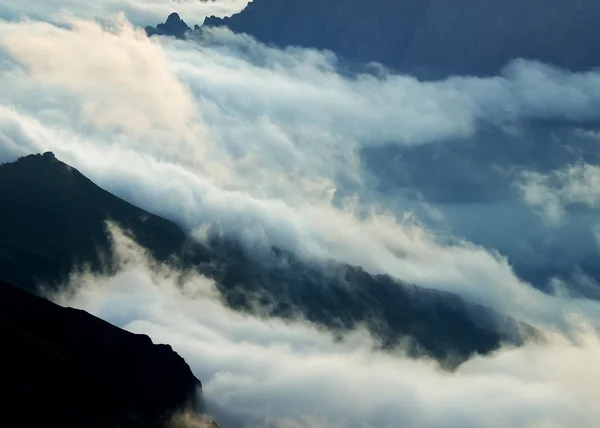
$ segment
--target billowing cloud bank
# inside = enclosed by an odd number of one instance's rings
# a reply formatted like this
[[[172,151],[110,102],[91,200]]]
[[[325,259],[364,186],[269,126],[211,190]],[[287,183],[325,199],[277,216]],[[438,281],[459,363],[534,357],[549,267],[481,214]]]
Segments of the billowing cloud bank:
[[[308,257],[330,258],[361,266],[373,273],[388,273],[419,285],[453,291],[516,316],[515,309],[548,322],[552,302],[523,310],[539,293],[518,279],[506,258],[494,250],[494,242],[486,248],[466,241],[447,227],[458,219],[480,217],[497,207],[482,205],[459,207],[428,203],[400,192],[391,197],[372,188],[372,175],[360,155],[361,150],[390,141],[401,147],[430,146],[462,136],[477,139],[477,129],[520,120],[593,120],[599,96],[593,90],[596,73],[570,75],[536,63],[517,62],[509,66],[504,77],[489,79],[456,78],[425,84],[406,76],[341,77],[330,57],[306,50],[277,51],[224,31],[212,32],[200,41],[150,40],[120,17],[108,27],[82,20],[67,20],[63,27],[36,21],[2,23],[0,43],[5,54],[2,88],[2,151],[6,160],[31,151],[51,150],[100,184],[140,206],[176,220],[191,230],[214,226],[250,245],[273,244]],[[487,229],[515,227],[510,233],[519,239],[530,230],[520,224],[522,218],[535,218],[539,205],[531,195],[531,174],[515,176],[524,190],[498,208],[507,217]],[[548,239],[535,236],[509,244],[534,258],[537,245],[547,245]],[[588,256],[597,250],[597,245],[580,240],[577,247]],[[577,226],[591,229],[597,225],[583,222]]]
[[[600,73],[572,73],[532,61],[516,60],[496,78],[457,77],[430,83],[381,71],[380,76],[341,74],[332,55],[305,49],[276,50],[223,30],[214,30],[188,42],[148,37],[130,24],[157,23],[170,11],[168,2],[95,2],[93,7],[59,2],[77,17],[0,0],[0,117],[0,161],[11,161],[20,155],[50,150],[105,188],[139,206],[176,221],[198,236],[213,227],[251,247],[273,244],[310,259],[332,259],[360,266],[372,273],[387,273],[422,286],[452,291],[550,331],[569,331],[583,319],[594,328],[600,323],[598,303],[584,297],[598,297],[600,242],[597,121],[600,115]],[[204,294],[202,299],[185,298],[173,285],[173,273],[151,274],[142,258],[111,279],[89,279],[87,287],[66,303],[83,307],[115,323],[171,344],[193,364],[217,413],[252,424],[282,426],[521,426],[525,427],[590,426],[597,414],[585,393],[599,383],[591,361],[599,355],[594,333],[584,333],[577,347],[558,337],[548,343],[469,362],[455,375],[441,374],[432,363],[371,353],[366,336],[358,334],[350,344],[338,345],[310,327],[247,319],[222,307],[204,278],[189,279],[189,287]],[[177,3],[193,14],[222,13],[239,5],[235,2]]]
[[[204,277],[193,275],[184,276],[148,261],[142,250],[118,230],[112,229],[122,269],[115,277],[105,278],[82,274],[73,276],[74,294],[66,293],[56,298],[59,303],[80,307],[131,331],[150,335],[156,341],[168,342],[184,356],[203,383],[209,411],[225,426],[246,427],[483,427],[595,427],[600,414],[593,394],[600,385],[600,368],[596,363],[600,355],[600,340],[592,332],[580,331],[575,342],[551,334],[547,344],[530,344],[522,348],[500,350],[495,355],[470,360],[453,373],[444,372],[432,361],[418,360],[371,351],[371,338],[361,331],[338,344],[326,333],[304,324],[252,318],[230,311],[221,304],[213,284]]]

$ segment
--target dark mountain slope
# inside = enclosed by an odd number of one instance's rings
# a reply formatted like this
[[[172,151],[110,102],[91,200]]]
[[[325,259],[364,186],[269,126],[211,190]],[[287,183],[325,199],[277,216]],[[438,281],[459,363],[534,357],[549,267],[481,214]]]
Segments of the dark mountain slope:
[[[186,33],[191,30],[187,25],[180,17],[177,13],[173,13],[168,16],[166,22],[159,24],[155,27],[147,26],[145,29],[148,36],[157,35],[164,35],[171,36],[182,39],[185,38]]]
[[[167,345],[156,345],[146,336],[129,333],[103,321],[83,311],[62,307],[6,283],[0,281],[0,336],[2,340],[2,364],[0,368],[0,425],[8,427],[35,427],[50,426],[73,427],[163,427],[175,411],[190,408],[201,408],[200,382],[195,378],[186,362]]]
[[[169,255],[177,253],[185,239],[183,231],[173,223],[153,215],[130,204],[101,189],[76,170],[56,159],[52,153],[24,157],[15,163],[0,165],[0,278],[33,290],[37,280],[62,282],[75,264],[88,263],[98,270],[102,262],[97,252],[109,252],[109,244],[104,222],[108,218],[116,219],[125,229],[134,230],[137,241],[143,246],[151,250],[154,256],[160,260],[165,260]]]
[[[485,0],[303,0],[254,0],[241,13],[225,18],[211,17],[205,20],[205,26],[227,26],[234,31],[251,34],[261,41],[281,46],[296,45],[332,50],[347,59],[361,62],[376,61],[393,68],[437,77],[450,74],[494,74],[514,57],[536,59],[574,70],[588,69],[599,66],[600,34],[596,29],[600,18],[600,3],[595,0]]]
[[[520,345],[522,329],[528,336],[534,333],[531,328],[463,300],[457,295],[416,287],[385,276],[372,276],[361,269],[334,262],[308,262],[282,250],[246,251],[230,239],[214,238],[207,245],[188,241],[184,232],[173,223],[150,214],[131,205],[98,187],[74,169],[59,161],[51,154],[27,156],[14,163],[0,165],[0,279],[26,278],[28,289],[35,289],[35,278],[55,284],[63,280],[75,262],[89,262],[98,269],[102,266],[96,250],[110,251],[104,220],[111,219],[128,229],[140,244],[147,248],[159,260],[177,263],[180,267],[194,269],[214,279],[225,301],[234,309],[287,318],[300,316],[318,324],[342,332],[364,323],[389,348],[407,340],[414,354],[424,352],[437,358],[461,360],[475,352],[486,353],[496,348],[504,341]]]

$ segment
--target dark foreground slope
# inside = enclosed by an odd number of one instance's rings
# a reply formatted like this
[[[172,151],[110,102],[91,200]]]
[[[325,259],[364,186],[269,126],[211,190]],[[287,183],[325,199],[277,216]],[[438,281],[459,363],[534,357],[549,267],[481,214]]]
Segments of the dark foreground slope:
[[[186,362],[167,345],[154,345],[149,337],[126,332],[83,311],[62,307],[13,286],[0,281],[0,330],[2,361],[0,368],[0,427],[42,427],[49,426],[72,427],[163,427],[176,410],[201,407],[201,384],[192,373]]]
[[[372,276],[360,268],[333,262],[313,262],[299,259],[292,254],[276,249],[246,251],[233,241],[215,238],[206,244],[189,242],[184,232],[173,223],[150,214],[99,188],[76,170],[59,161],[51,154],[27,156],[14,163],[0,165],[0,279],[23,278],[29,289],[35,291],[36,278],[56,285],[63,280],[75,262],[90,262],[99,269],[103,266],[96,251],[110,252],[110,243],[104,221],[109,218],[132,232],[136,240],[160,260],[196,270],[214,279],[226,303],[234,309],[287,318],[300,316],[320,325],[342,332],[363,324],[389,348],[408,341],[410,350],[417,354],[423,352],[442,360],[453,358],[458,362],[473,353],[486,353],[495,349],[503,342],[522,344],[520,333],[533,334],[532,328],[465,301],[456,295],[413,286],[386,276]]]
[[[348,59],[363,62],[376,61],[396,69],[420,71],[438,75],[457,74],[494,74],[514,57],[536,59],[574,70],[580,70],[600,66],[600,34],[597,30],[597,24],[600,20],[600,2],[593,0],[395,0],[302,0],[254,0],[240,13],[228,18],[211,17],[203,24],[210,26],[227,26],[234,31],[251,34],[262,41],[282,46],[297,45],[331,50]]]
[[[138,208],[101,189],[73,168],[57,160],[52,153],[26,157],[15,163],[0,165],[0,278],[34,292],[38,281],[64,282],[74,265],[91,264],[93,268],[99,269],[103,263],[100,254],[109,252],[109,242],[104,222],[108,218],[118,219],[122,226],[135,231],[136,238],[141,245],[152,250],[154,256],[162,260],[177,252],[185,238],[183,231],[174,224]]]

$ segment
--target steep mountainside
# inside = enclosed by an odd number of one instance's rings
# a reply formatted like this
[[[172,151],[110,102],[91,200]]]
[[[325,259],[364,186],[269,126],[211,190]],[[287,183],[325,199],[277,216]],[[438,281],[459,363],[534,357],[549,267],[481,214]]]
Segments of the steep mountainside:
[[[227,26],[234,31],[251,34],[262,41],[282,46],[297,45],[331,50],[350,60],[362,62],[376,61],[393,68],[434,76],[453,74],[494,74],[514,57],[537,59],[574,70],[580,70],[600,66],[600,33],[596,30],[600,17],[600,2],[593,0],[485,0],[344,0],[253,0],[242,12],[227,18],[209,17],[203,24],[207,26]]]
[[[98,252],[106,252],[110,249],[104,223],[107,218],[117,219],[122,226],[135,231],[136,237],[140,244],[152,250],[153,254],[161,260],[178,251],[185,238],[183,231],[174,224],[140,209],[101,189],[76,170],[57,160],[52,153],[26,157],[13,164],[0,165],[0,255],[0,278],[33,291],[37,281],[64,281],[74,264],[91,263],[94,268],[100,268],[101,261]]]
[[[174,412],[192,407],[198,409],[202,407],[201,386],[184,360],[167,345],[154,345],[149,337],[126,332],[83,311],[62,307],[6,283],[0,281],[0,336],[2,340],[2,363],[0,367],[0,425],[8,427],[35,427],[50,426],[73,427],[164,427]]]
[[[197,270],[215,280],[226,302],[237,310],[254,311],[259,306],[263,313],[286,318],[300,315],[318,324],[341,332],[363,323],[389,347],[408,340],[414,353],[424,352],[440,359],[454,358],[454,363],[475,352],[487,353],[505,341],[517,344],[523,343],[520,334],[534,335],[532,328],[465,301],[456,295],[413,286],[386,276],[373,276],[359,268],[333,262],[313,262],[301,260],[289,253],[276,249],[263,253],[247,252],[233,241],[215,238],[207,245],[189,241],[178,226],[135,207],[98,187],[73,168],[57,160],[51,153],[25,157],[14,163],[0,166],[0,266],[0,278],[22,284],[35,291],[35,280],[41,280],[55,284],[65,279],[74,262],[89,262],[97,269],[103,267],[97,251],[109,252],[109,239],[106,232],[104,220],[111,219],[131,231],[139,243],[148,249],[157,259]]]

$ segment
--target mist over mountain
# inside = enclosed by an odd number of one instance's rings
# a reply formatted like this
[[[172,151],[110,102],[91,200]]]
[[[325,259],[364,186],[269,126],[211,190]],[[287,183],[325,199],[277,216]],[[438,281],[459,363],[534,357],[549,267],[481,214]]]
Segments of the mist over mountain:
[[[478,61],[495,52],[504,52],[495,68],[481,73],[475,64],[449,74],[498,75],[482,81],[460,77],[432,82],[447,94],[454,91],[473,92],[473,99],[467,103],[474,111],[476,132],[461,132],[472,124],[459,114],[450,120],[457,132],[431,136],[427,144],[406,144],[406,139],[417,120],[403,122],[396,127],[385,119],[390,112],[383,106],[378,111],[378,121],[387,121],[385,126],[370,130],[358,149],[362,172],[370,188],[365,192],[348,185],[347,177],[337,179],[336,196],[340,199],[359,192],[364,202],[370,201],[396,212],[417,209],[425,202],[443,215],[443,226],[479,245],[496,249],[509,257],[519,276],[541,290],[552,292],[556,285],[569,282],[569,292],[591,298],[600,298],[598,259],[600,252],[594,230],[594,217],[586,200],[571,204],[567,210],[553,206],[554,195],[540,195],[531,178],[558,175],[564,165],[573,165],[572,179],[586,168],[594,176],[600,157],[595,141],[599,132],[598,119],[588,115],[595,102],[579,110],[577,104],[596,91],[595,72],[585,72],[569,75],[567,70],[592,70],[596,55],[588,49],[593,43],[578,44],[568,37],[588,28],[591,40],[598,35],[589,24],[574,24],[595,14],[595,5],[571,3],[547,9],[535,1],[513,6],[509,3],[477,2],[471,9],[455,8],[443,16],[458,14],[467,22],[475,21],[473,32],[489,18],[504,22],[500,28],[490,25],[465,42],[464,55],[453,55],[454,60]],[[278,22],[312,12],[330,23],[339,15],[325,15],[335,6],[325,2],[310,8],[302,1],[290,5],[300,10],[294,14],[255,0],[242,12],[224,20],[214,19],[219,26],[226,22],[249,22],[261,13],[282,14],[281,21],[271,16],[254,33],[231,25],[234,31],[247,32],[262,41],[261,35]],[[430,10],[449,4],[434,2],[397,2],[380,7],[374,5],[362,14],[367,22],[370,16],[388,9],[412,6]],[[426,89],[405,101],[403,94],[412,94],[410,85],[398,85],[397,97],[385,101],[395,105],[416,105],[432,96]],[[188,35],[199,43],[209,45],[224,35],[211,30],[210,17],[201,31],[194,31],[184,23]],[[589,66],[570,64],[556,58],[544,57],[543,52],[561,55],[560,44],[569,46],[565,53],[579,52]],[[430,78],[447,75],[437,60],[445,58],[444,54],[434,55],[417,68],[428,71]],[[228,48],[259,63],[272,61],[262,56],[255,45],[243,47],[231,43]],[[516,23],[528,16],[537,16],[531,21],[544,30],[522,40],[510,39],[521,31],[530,31],[536,26]],[[456,25],[457,29],[448,29],[445,22],[430,27],[456,35],[468,30],[470,25]],[[541,39],[549,42],[545,48],[530,54],[523,49]],[[532,199],[523,199],[528,191],[536,192],[537,213],[520,203],[531,204]],[[468,52],[493,37],[500,39],[480,52]],[[377,98],[380,94],[376,89],[370,93],[365,89],[361,96]],[[455,100],[443,110],[461,112],[454,105],[463,101]],[[326,66],[343,72],[336,59]],[[396,75],[383,73],[383,81],[395,81]],[[556,236],[549,239],[547,226],[550,222]],[[441,37],[440,43],[453,43],[454,37]],[[182,22],[178,14],[171,14],[171,22]],[[424,109],[417,114],[428,119],[430,111]],[[351,13],[351,6],[337,5],[346,13]],[[518,233],[502,233],[507,229],[519,229]],[[550,99],[559,92],[565,96],[561,99]],[[535,7],[544,9],[543,13],[534,14]],[[319,29],[306,33],[318,37]],[[331,25],[319,25],[320,30],[330,29]],[[340,23],[347,32],[354,27]],[[520,104],[510,93],[524,99]],[[317,46],[297,42],[289,45]],[[543,223],[539,222],[539,213],[546,217]],[[399,131],[380,134],[382,129]],[[522,58],[544,60],[544,64]],[[282,24],[283,33],[292,27]],[[421,71],[400,68],[421,75]],[[317,20],[306,18],[309,26]],[[576,236],[577,245],[568,243]],[[419,140],[421,132],[410,137]],[[560,39],[553,40],[554,34],[561,34]],[[355,137],[342,132],[345,139]],[[391,83],[386,94],[393,93]],[[560,106],[560,112],[548,106]],[[489,227],[490,221],[500,226]],[[421,213],[421,221],[429,215]],[[357,35],[367,37],[364,31]]]
[[[175,224],[137,208],[98,187],[75,169],[56,159],[52,153],[25,156],[14,163],[0,165],[0,196],[3,208],[0,221],[6,226],[0,233],[0,278],[39,292],[48,292],[66,281],[73,266],[89,267],[94,272],[113,272],[112,251],[105,221],[112,221],[131,233],[138,244],[147,249],[155,259],[188,269],[193,269],[215,280],[226,302],[235,309],[286,318],[305,317],[318,325],[323,325],[343,333],[364,324],[388,349],[404,343],[413,355],[428,354],[448,363],[449,368],[475,353],[488,353],[505,343],[522,344],[522,338],[535,337],[535,331],[530,327],[468,302],[453,294],[416,287],[384,275],[370,275],[360,268],[332,262],[307,262],[277,248],[252,254],[233,241],[215,236],[208,239],[207,246],[191,239]],[[46,284],[46,291],[38,289],[37,284]]]
[[[600,413],[594,394],[600,386],[600,149],[600,76],[596,64],[598,7],[590,2],[403,2],[223,0],[216,1],[120,0],[36,2],[0,0],[0,164],[0,251],[0,278],[58,304],[56,315],[75,307],[111,324],[99,336],[150,337],[153,343],[168,343],[202,383],[204,412],[225,428],[368,427],[596,428]],[[5,299],[14,322],[55,350],[73,331],[70,319],[38,321],[34,299]],[[117,346],[98,354],[118,365],[133,361]],[[136,385],[174,373],[170,365],[148,369],[156,377],[136,376]],[[16,345],[17,357],[36,365],[44,355]],[[178,414],[177,428],[196,428],[197,413]],[[82,314],[82,338],[98,326]],[[58,402],[56,412],[77,414],[66,402]],[[47,382],[33,383],[45,391],[60,391]],[[88,346],[68,347],[63,354],[82,352]],[[119,395],[116,404],[127,408],[132,402]],[[106,382],[118,387],[118,377],[106,376]],[[139,404],[149,399],[139,391]]]
[[[600,15],[600,6],[594,0],[582,0],[573,2],[537,0],[524,2],[516,0],[493,0],[489,1],[469,0],[380,0],[368,2],[353,0],[342,2],[334,0],[311,1],[277,0],[254,0],[241,12],[230,17],[220,18],[212,17],[205,20],[205,26],[228,26],[232,31],[247,33],[266,43],[273,43],[279,46],[302,46],[330,50],[349,60],[361,62],[375,61],[397,70],[409,71],[428,76],[441,76],[454,74],[481,75],[495,74],[514,58],[536,59],[575,71],[592,69],[600,65],[595,54],[600,47],[600,37],[595,27]]]

